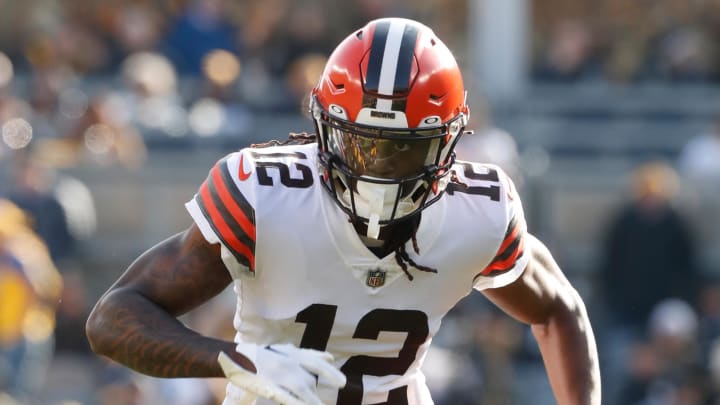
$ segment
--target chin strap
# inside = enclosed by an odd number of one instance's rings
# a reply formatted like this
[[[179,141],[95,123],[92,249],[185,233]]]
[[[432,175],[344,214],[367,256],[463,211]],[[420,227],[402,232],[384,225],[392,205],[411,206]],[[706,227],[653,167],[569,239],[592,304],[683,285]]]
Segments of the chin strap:
[[[378,239],[380,231],[380,224],[379,226],[380,214],[383,212],[385,195],[386,190],[383,188],[379,188],[375,194],[374,192],[373,198],[370,202],[370,213],[367,229],[366,236],[373,239]]]
[[[378,239],[380,230],[379,221],[379,214],[373,213],[370,217],[368,222],[366,236],[373,239]]]

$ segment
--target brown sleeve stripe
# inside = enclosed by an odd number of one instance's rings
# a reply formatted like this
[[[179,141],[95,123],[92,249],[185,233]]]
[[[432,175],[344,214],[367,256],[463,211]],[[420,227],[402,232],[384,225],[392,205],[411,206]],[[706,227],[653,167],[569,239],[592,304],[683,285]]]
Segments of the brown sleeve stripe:
[[[520,227],[517,220],[514,215],[509,224],[504,236],[503,241],[501,245],[498,249],[498,252],[504,252],[513,241],[514,241],[521,230],[521,225]]]
[[[233,180],[227,163],[227,159],[223,159],[215,167],[212,174],[213,182],[217,187],[218,193],[223,203],[228,209],[232,215],[232,217],[236,219],[243,230],[254,242],[256,234],[255,223],[255,210],[235,184]]]
[[[228,171],[227,163],[224,159],[214,167],[207,179],[203,184],[196,198],[198,205],[212,228],[223,243],[231,252],[238,262],[248,267],[253,272],[255,268],[255,219],[254,210],[232,181]]]
[[[519,234],[502,252],[496,255],[491,264],[507,261],[517,250],[522,239]]]
[[[496,255],[489,265],[479,274],[475,277],[482,276],[487,276],[508,271],[514,267],[515,263],[524,253],[524,241],[525,227],[524,222],[520,223],[513,217],[505,234],[505,237]]]

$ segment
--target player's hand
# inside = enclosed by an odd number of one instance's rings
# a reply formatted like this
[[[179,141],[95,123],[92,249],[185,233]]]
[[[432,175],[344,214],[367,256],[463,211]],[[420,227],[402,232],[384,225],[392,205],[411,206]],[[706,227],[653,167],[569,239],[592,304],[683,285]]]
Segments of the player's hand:
[[[235,349],[253,362],[257,370],[256,374],[241,367],[222,351],[217,359],[226,377],[235,385],[254,395],[272,400],[283,405],[301,405],[306,404],[323,405],[317,394],[316,381],[316,376],[320,377],[327,384],[334,388],[342,388],[346,382],[346,376],[332,364],[333,358],[330,353],[315,350],[298,348],[289,344],[278,344],[265,347],[240,342]]]

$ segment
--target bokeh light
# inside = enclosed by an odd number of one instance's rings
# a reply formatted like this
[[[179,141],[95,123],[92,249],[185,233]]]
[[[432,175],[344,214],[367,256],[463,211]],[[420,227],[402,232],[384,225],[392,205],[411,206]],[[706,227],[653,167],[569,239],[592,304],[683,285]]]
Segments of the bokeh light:
[[[234,82],[239,76],[241,69],[240,61],[235,55],[227,51],[218,49],[210,52],[205,56],[203,63],[203,69],[206,76],[210,81],[220,86],[226,86]]]
[[[226,121],[226,116],[222,105],[214,99],[204,98],[195,103],[191,109],[189,115],[189,123],[192,130],[199,136],[212,136],[217,134]]]
[[[27,147],[32,139],[33,133],[33,129],[29,122],[21,118],[15,118],[6,122],[2,127],[2,137],[3,141],[9,148],[17,150]]]
[[[138,52],[128,57],[123,64],[123,72],[127,80],[128,80],[141,91],[149,95],[163,95],[174,91],[177,85],[177,75],[174,67],[167,57],[156,53],[148,52]]]
[[[87,128],[84,135],[85,144],[88,150],[96,154],[104,154],[110,151],[114,143],[114,131],[108,125],[102,124],[96,124]]]
[[[303,94],[308,92],[313,87],[317,84],[318,77],[322,74],[327,60],[325,55],[309,54],[297,59],[290,65],[289,70],[288,79],[290,87],[299,94]]]
[[[144,100],[140,105],[138,116],[138,121],[148,128],[160,131],[168,135],[175,137],[185,136],[188,130],[187,119],[187,113],[183,107],[172,102],[171,99],[160,97],[152,97]]]

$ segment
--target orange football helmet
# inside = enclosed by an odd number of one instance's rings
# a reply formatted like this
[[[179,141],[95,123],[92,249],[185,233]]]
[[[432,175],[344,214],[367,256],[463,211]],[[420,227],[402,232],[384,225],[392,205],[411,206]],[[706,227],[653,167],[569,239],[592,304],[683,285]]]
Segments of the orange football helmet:
[[[368,224],[368,236],[377,238],[380,227],[420,212],[441,197],[449,178],[449,170],[454,161],[454,146],[466,127],[469,112],[461,73],[453,55],[428,27],[415,21],[399,18],[385,18],[372,21],[343,40],[331,54],[317,86],[312,90],[311,109],[318,136],[324,185],[342,209],[356,221]]]

